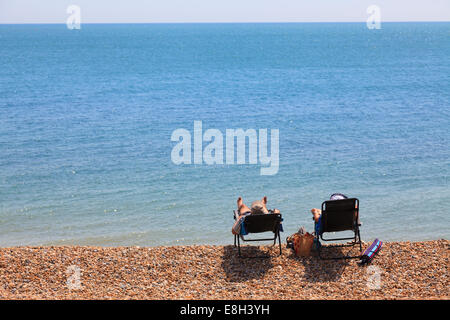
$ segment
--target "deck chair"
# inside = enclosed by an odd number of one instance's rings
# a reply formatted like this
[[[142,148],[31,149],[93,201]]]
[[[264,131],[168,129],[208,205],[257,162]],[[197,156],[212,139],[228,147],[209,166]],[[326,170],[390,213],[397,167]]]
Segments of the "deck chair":
[[[279,245],[280,255],[282,254],[281,240],[280,235],[280,231],[282,231],[281,223],[282,221],[282,217],[280,213],[269,213],[267,214],[250,214],[244,217],[243,226],[247,234],[255,233],[272,232],[274,237],[270,238],[264,238],[248,239],[244,238],[244,235],[234,235],[234,246],[238,248],[239,257],[243,257],[241,255],[240,239],[245,242],[250,241],[273,241],[273,245],[275,245],[278,238]],[[238,219],[239,215],[237,211],[233,211],[234,219]],[[253,258],[258,258],[256,257],[250,257]]]
[[[348,198],[350,199],[334,200],[329,200],[322,203],[322,213],[320,223],[315,224],[317,248],[320,259],[345,259],[360,258],[360,255],[354,256],[346,256],[327,258],[322,257],[321,252],[323,249],[320,244],[320,240],[327,241],[354,240],[350,244],[332,245],[326,247],[344,247],[353,246],[359,244],[360,252],[362,251],[362,245],[359,228],[361,224],[359,220],[359,200],[355,198]],[[339,232],[342,231],[353,231],[354,235],[352,237],[336,238],[331,239],[329,238],[324,238],[324,233],[335,232]]]

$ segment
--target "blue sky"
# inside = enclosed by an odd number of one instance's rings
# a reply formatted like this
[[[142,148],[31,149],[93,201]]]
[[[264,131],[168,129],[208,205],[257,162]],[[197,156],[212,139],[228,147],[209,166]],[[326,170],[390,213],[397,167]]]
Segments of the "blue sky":
[[[145,23],[168,22],[305,22],[328,21],[356,21],[365,22],[369,15],[365,10],[371,5],[377,5],[381,11],[381,21],[450,21],[450,0],[124,0],[118,1],[108,0],[0,0],[0,23],[65,23],[69,14],[65,11],[69,5],[78,5],[81,9],[81,23]]]

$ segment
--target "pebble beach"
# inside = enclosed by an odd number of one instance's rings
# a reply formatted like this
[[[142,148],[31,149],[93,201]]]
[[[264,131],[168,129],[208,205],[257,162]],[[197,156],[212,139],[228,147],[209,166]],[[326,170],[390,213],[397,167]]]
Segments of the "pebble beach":
[[[196,300],[251,299],[285,300],[294,299],[449,299],[450,293],[448,275],[450,241],[444,240],[418,242],[385,242],[382,249],[370,265],[362,267],[357,264],[357,260],[321,260],[315,255],[308,257],[297,257],[284,244],[282,256],[278,256],[278,246],[262,245],[242,246],[243,259],[238,257],[237,249],[233,246],[209,246],[205,245],[161,247],[92,247],[70,246],[26,247],[0,248],[0,299],[192,299]],[[348,248],[325,248],[330,256],[348,253]],[[250,255],[264,256],[256,259],[244,258]],[[364,249],[370,244],[364,243]]]

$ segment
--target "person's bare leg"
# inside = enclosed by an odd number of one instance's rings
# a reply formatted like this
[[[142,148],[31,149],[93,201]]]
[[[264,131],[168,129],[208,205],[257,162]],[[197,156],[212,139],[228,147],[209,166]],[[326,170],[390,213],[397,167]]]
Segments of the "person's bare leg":
[[[269,213],[267,207],[267,196],[264,196],[262,199],[262,201],[264,209],[263,208],[264,212],[265,213]]]
[[[243,200],[240,196],[237,201],[237,205],[238,211],[240,215],[244,213],[249,212],[251,211],[249,207],[243,203]]]
[[[262,200],[262,201],[264,208],[265,213],[269,213],[268,208],[267,210],[267,205],[268,199],[267,201],[267,196],[264,196]],[[273,209],[272,212],[277,214],[280,213],[280,210],[276,209]]]

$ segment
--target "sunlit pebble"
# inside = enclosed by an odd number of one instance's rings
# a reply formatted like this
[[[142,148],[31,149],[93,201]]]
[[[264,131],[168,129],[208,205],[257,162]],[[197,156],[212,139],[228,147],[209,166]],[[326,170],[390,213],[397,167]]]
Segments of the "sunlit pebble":
[[[193,299],[211,298],[224,299],[344,299],[399,299],[418,298],[449,299],[447,273],[449,240],[441,240],[418,243],[385,243],[381,251],[372,264],[382,270],[381,289],[370,289],[367,285],[368,269],[357,266],[356,261],[335,262],[323,261],[316,258],[295,258],[291,251],[285,248],[281,257],[276,257],[276,247],[264,246],[261,250],[271,252],[272,258],[263,261],[237,258],[237,250],[232,246],[132,247],[110,248],[88,247],[28,247],[0,248],[0,286],[2,299],[53,299],[57,298],[80,299]],[[68,274],[66,269],[71,263],[80,267],[82,290],[68,290],[66,284]],[[392,252],[397,253],[393,261]],[[249,247],[243,246],[243,253]]]

